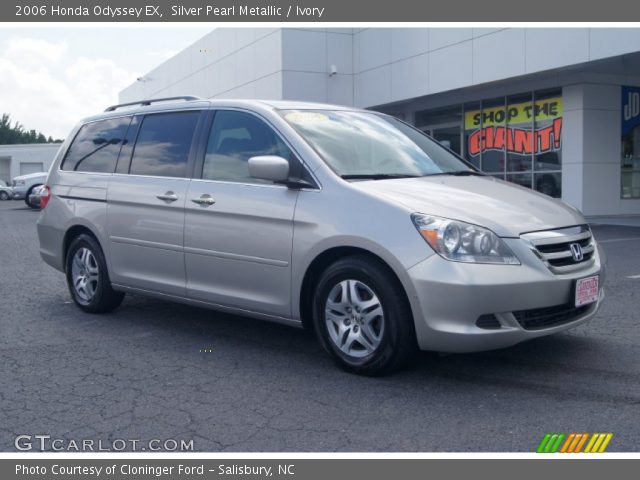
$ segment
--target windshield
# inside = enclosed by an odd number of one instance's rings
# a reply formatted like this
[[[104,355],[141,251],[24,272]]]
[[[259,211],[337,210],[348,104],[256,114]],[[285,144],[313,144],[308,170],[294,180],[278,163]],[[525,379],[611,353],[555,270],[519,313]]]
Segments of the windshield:
[[[474,170],[453,154],[426,135],[391,117],[365,112],[316,110],[286,110],[281,112],[286,121],[312,146],[337,174],[345,178],[377,178],[414,177],[452,173],[457,174],[474,174]]]

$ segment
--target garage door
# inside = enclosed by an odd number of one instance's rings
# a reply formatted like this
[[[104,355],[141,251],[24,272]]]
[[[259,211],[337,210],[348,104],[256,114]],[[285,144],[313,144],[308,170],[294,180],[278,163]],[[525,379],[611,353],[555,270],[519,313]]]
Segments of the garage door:
[[[25,175],[33,173],[42,172],[44,171],[43,163],[39,162],[25,162],[20,164],[20,175]]]
[[[0,180],[10,183],[11,180],[10,175],[10,167],[11,157],[0,157]]]

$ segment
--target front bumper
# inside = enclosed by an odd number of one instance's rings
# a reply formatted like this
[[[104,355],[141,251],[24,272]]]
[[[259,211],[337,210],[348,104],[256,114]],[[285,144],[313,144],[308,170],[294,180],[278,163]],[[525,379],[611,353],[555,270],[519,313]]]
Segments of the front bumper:
[[[26,196],[26,187],[20,186],[15,186],[17,187],[13,187],[12,198],[15,200],[20,200],[25,198]]]
[[[529,339],[551,334],[582,324],[595,315],[604,297],[605,268],[602,251],[597,247],[593,263],[582,270],[567,274],[553,274],[520,239],[504,239],[523,264],[518,266],[458,263],[446,260],[437,255],[433,255],[408,270],[412,291],[411,300],[414,316],[418,343],[421,349],[456,353],[480,351],[507,347]],[[575,280],[597,274],[600,276],[599,300],[588,308],[575,311],[573,315],[562,317],[562,321],[533,329],[523,327],[514,313],[564,305],[573,306]],[[500,323],[497,328],[488,329],[479,327],[476,323],[481,316],[492,316]]]

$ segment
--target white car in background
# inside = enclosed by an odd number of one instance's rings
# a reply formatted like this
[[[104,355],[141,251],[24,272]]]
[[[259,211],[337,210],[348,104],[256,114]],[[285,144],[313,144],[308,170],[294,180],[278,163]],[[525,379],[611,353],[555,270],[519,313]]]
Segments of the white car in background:
[[[0,201],[10,200],[13,196],[13,191],[11,187],[7,185],[6,181],[0,180]]]
[[[39,205],[32,204],[29,198],[35,188],[44,184],[48,174],[47,172],[36,172],[28,175],[18,176],[13,179],[12,186],[13,194],[12,198],[15,200],[24,199],[27,205],[32,208],[39,208]]]

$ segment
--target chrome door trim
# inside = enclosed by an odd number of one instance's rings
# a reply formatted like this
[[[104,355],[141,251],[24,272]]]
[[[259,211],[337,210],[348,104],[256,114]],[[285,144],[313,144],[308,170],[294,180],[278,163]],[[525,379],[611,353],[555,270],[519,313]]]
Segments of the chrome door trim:
[[[272,259],[225,252],[203,249],[192,247],[185,247],[184,250],[185,254],[191,254],[221,258],[226,259],[235,260],[281,267],[288,267],[289,262],[281,260]]]
[[[134,239],[124,237],[114,236],[109,236],[110,240],[115,243],[146,247],[167,250],[179,252],[183,252],[184,250],[182,246],[173,245],[164,243],[144,240]]]

